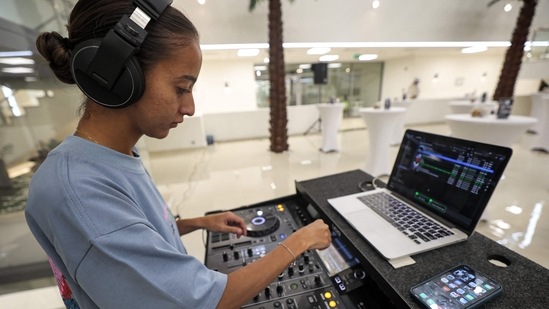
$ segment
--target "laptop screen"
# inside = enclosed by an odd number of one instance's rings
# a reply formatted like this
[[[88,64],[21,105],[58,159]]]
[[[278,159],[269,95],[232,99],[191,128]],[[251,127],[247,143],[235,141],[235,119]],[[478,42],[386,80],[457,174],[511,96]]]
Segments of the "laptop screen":
[[[404,135],[387,187],[392,191],[399,194],[454,224],[469,234],[473,232],[513,152],[510,148],[498,146],[411,130],[407,130]]]

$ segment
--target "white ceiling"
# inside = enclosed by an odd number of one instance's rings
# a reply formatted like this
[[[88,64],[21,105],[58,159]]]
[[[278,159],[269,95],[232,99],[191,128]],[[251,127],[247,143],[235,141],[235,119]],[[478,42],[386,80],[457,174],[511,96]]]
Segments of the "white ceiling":
[[[381,0],[380,8],[372,9],[371,0],[296,0],[292,3],[287,0],[282,0],[284,43],[309,43],[344,42],[359,43],[406,42],[508,42],[514,29],[521,3],[516,0],[503,0],[488,8],[489,0]],[[197,0],[174,0],[172,5],[182,11],[195,23],[201,35],[201,43],[205,45],[216,44],[231,44],[268,43],[268,1],[261,2],[254,12],[248,12],[248,0],[206,0],[205,5],[200,5]],[[392,47],[348,48],[333,48],[330,54],[338,54],[341,61],[355,61],[355,54],[374,53],[379,55],[378,61],[409,55],[460,55],[461,47],[447,48],[400,48]],[[287,63],[310,62],[318,62],[318,56],[306,55],[306,49],[285,48],[285,59]],[[549,0],[538,0],[537,12],[531,28],[549,27]],[[204,55],[206,60],[225,59],[236,57],[236,49],[222,51],[205,51]],[[505,53],[506,47],[489,48],[487,53],[501,55]],[[261,62],[269,53],[265,48],[253,61]],[[503,7],[509,1],[515,6],[511,12],[504,12]]]
[[[372,0],[296,0],[291,4],[289,0],[282,0],[284,44],[302,44],[306,47],[321,44],[332,46],[331,54],[338,54],[341,62],[355,61],[356,54],[373,53],[380,55],[376,62],[406,56],[423,56],[436,55],[459,56],[461,47],[444,48],[384,47],[387,43],[406,42],[413,44],[420,42],[508,42],[514,29],[521,3],[517,0],[503,0],[490,7],[486,6],[492,0],[381,0],[380,8],[372,9]],[[262,44],[266,46],[268,42],[268,0],[262,1],[253,13],[248,11],[249,0],[206,0],[205,5],[200,5],[197,0],[173,0],[173,6],[184,12],[195,24],[199,30],[204,48],[213,44]],[[14,25],[23,25],[21,29],[8,29],[1,25],[0,50],[35,50],[34,45],[35,32],[56,30],[63,33],[67,15],[75,0],[0,0],[0,17],[8,20]],[[285,52],[285,63],[318,63],[318,56],[305,54],[308,48],[296,48],[286,47]],[[549,0],[539,0],[531,30],[542,27],[549,28]],[[226,50],[204,51],[204,59],[208,61],[236,59],[237,49]],[[486,54],[503,55],[507,47],[489,48]],[[269,51],[265,48],[252,60],[256,63],[261,63]],[[504,12],[503,7],[509,1],[515,6],[510,13]],[[372,44],[379,47],[348,47],[352,44]],[[13,77],[0,73],[0,78],[4,79]],[[335,48],[336,43],[343,47]],[[46,70],[40,74],[48,74]],[[463,43],[464,48],[469,43]]]

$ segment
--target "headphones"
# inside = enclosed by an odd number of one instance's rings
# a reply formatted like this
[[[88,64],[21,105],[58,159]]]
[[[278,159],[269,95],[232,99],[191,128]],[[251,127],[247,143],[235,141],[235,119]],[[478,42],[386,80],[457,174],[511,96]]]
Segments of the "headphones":
[[[111,108],[124,108],[137,101],[143,94],[145,87],[145,78],[135,54],[136,54],[147,35],[146,27],[151,18],[156,21],[165,9],[171,4],[173,0],[134,0],[135,9],[131,16],[124,15],[118,23],[107,34],[104,38],[89,39],[78,44],[71,53],[71,73],[78,86],[84,94],[100,105]]]

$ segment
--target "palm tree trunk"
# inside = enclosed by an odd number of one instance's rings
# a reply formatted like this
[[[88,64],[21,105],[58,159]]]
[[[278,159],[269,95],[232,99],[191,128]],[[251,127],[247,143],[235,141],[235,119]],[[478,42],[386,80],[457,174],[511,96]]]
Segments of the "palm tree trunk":
[[[269,65],[270,91],[270,150],[276,153],[279,153],[288,150],[287,121],[286,95],[285,82],[285,66],[283,44],[282,11],[280,0],[269,0],[269,56],[270,60]]]
[[[515,85],[521,67],[524,51],[524,45],[527,40],[529,33],[529,29],[533,20],[538,0],[522,0],[523,4],[518,17],[511,41],[511,45],[507,50],[504,62],[496,89],[492,98],[497,101],[502,97],[513,98]]]

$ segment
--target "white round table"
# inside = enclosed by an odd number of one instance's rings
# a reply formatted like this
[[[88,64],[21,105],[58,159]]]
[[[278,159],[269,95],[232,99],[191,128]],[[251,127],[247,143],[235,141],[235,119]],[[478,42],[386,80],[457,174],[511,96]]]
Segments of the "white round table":
[[[365,171],[375,177],[381,175],[390,173],[389,156],[389,150],[394,132],[397,128],[399,121],[404,115],[406,108],[400,107],[391,107],[390,109],[360,108],[359,112],[366,124],[369,138],[369,144],[367,152],[365,167]]]
[[[533,140],[532,149],[535,150],[540,150],[545,152],[549,152],[549,94],[545,93],[539,93],[531,95],[532,103],[531,116],[537,118],[538,122],[530,128],[530,131],[537,133],[537,137]]]
[[[533,125],[537,122],[537,119],[532,117],[511,115],[506,119],[497,119],[495,115],[490,115],[483,117],[473,117],[469,114],[452,114],[445,117],[450,128],[451,134],[454,137],[481,142],[509,147],[518,142],[521,136]]]
[[[412,101],[395,101],[397,102],[392,102],[391,106],[394,107],[398,107],[405,108],[405,114],[401,117],[398,118],[398,122],[395,130],[392,137],[391,145],[399,145],[401,142],[404,135],[405,130],[404,125],[405,125],[405,121],[406,111],[408,111],[408,107],[411,105]]]
[[[449,107],[453,114],[464,114],[471,113],[472,110],[476,108],[481,108],[485,110],[489,115],[493,111],[497,110],[499,104],[495,101],[491,101],[483,103],[479,102],[473,102],[465,100],[458,101],[449,101]]]
[[[531,95],[531,109],[530,116],[538,119],[538,122],[530,128],[530,132],[531,131],[535,133],[540,133],[545,125],[549,120],[547,117],[549,117],[549,93],[535,93]]]
[[[340,145],[338,136],[339,128],[341,124],[343,116],[343,112],[345,105],[342,103],[321,103],[317,105],[320,115],[321,122],[322,140],[322,145],[320,150],[324,152],[335,152],[340,150]]]

